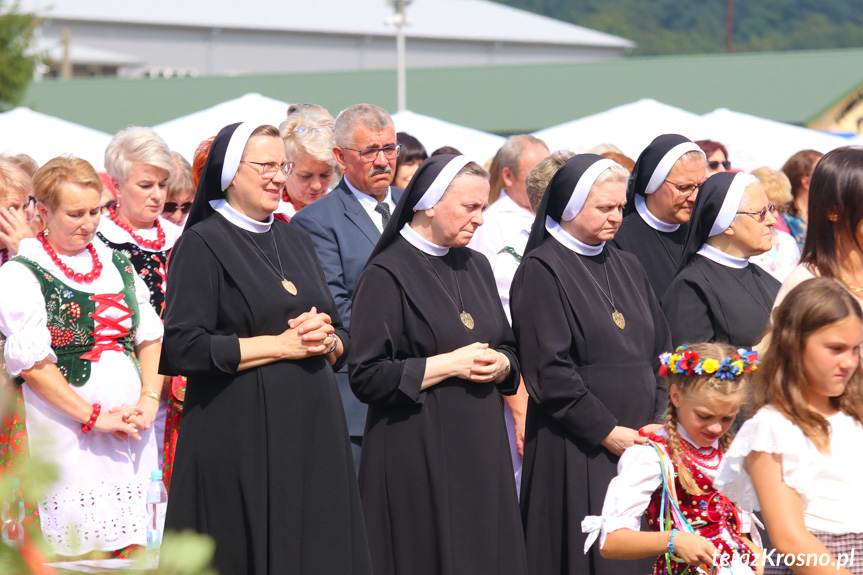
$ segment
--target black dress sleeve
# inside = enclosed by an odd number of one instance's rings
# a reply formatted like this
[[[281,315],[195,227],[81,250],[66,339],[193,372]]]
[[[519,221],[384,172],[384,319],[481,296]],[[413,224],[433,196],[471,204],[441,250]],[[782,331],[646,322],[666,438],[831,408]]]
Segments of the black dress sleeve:
[[[194,230],[188,230],[181,238],[173,250],[168,273],[165,326],[160,367],[160,373],[167,375],[190,375],[210,373],[235,374],[241,360],[239,340],[237,334],[216,334],[220,286],[223,280],[221,265],[204,241]]]
[[[420,392],[425,372],[426,358],[407,358],[397,355],[403,337],[411,337],[405,333],[405,311],[408,305],[402,291],[391,274],[378,266],[371,265],[365,269],[359,279],[352,308],[352,320],[350,331],[354,345],[354,355],[349,366],[350,384],[353,392],[360,401],[369,405],[390,406],[407,405],[424,402],[425,395]]]
[[[568,300],[562,291],[552,271],[536,258],[525,260],[515,278],[511,292],[513,323],[519,350],[522,373],[530,397],[545,413],[563,426],[581,441],[590,446],[599,446],[618,423],[617,419],[597,397],[592,394],[576,370],[573,341],[581,334],[573,334],[567,319]],[[589,326],[585,326],[586,337],[589,337]]]

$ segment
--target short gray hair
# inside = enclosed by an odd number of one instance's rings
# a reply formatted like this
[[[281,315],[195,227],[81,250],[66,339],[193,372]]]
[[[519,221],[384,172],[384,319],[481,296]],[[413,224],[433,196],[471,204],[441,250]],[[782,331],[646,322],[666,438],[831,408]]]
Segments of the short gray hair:
[[[297,110],[279,125],[280,135],[284,141],[286,154],[289,161],[294,161],[299,154],[304,152],[317,161],[325,163],[334,168],[336,163],[332,153],[334,142],[333,132],[334,123],[331,117],[311,108]],[[304,127],[311,130],[299,138],[293,132],[297,127]]]
[[[156,132],[149,128],[135,126],[120,131],[112,139],[105,151],[105,168],[109,176],[123,182],[128,178],[133,166],[139,163],[153,166],[167,172],[169,181],[173,174],[175,168],[171,153],[166,143]]]
[[[355,124],[362,123],[367,130],[381,131],[394,126],[392,119],[384,109],[372,104],[358,104],[341,111],[335,121],[334,137],[336,145],[342,147],[350,147],[355,145],[354,134]]]
[[[194,193],[195,188],[192,171],[192,167],[186,159],[178,152],[172,151],[171,153],[174,164],[174,169],[173,176],[169,181],[167,187],[166,201],[174,198],[179,194],[189,189]]]
[[[510,136],[498,152],[498,166],[501,174],[504,168],[508,168],[514,174],[519,176],[519,165],[521,156],[525,149],[534,146],[540,146],[548,151],[548,148],[544,141],[529,134]]]

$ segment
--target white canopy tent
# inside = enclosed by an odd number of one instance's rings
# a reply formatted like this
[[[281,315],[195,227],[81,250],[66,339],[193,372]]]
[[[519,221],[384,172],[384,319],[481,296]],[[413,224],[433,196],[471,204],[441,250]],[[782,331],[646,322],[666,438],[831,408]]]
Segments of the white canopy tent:
[[[55,157],[65,154],[70,154],[89,161],[97,171],[102,171],[104,163],[104,151],[111,139],[109,134],[58,118],[36,112],[27,108],[19,107],[0,115],[0,153],[13,155],[23,153],[35,159],[40,165]]]
[[[464,154],[481,165],[494,156],[505,141],[503,137],[408,111],[397,112],[392,116],[397,132],[405,132],[418,139],[429,154],[441,146],[450,146],[456,148]]]
[[[191,162],[195,151],[200,142],[214,136],[225,126],[233,123],[246,121],[277,126],[287,118],[288,103],[254,93],[250,93],[235,99],[224,102],[203,110],[153,126],[154,130],[166,141],[170,149],[180,153]]]
[[[851,143],[847,138],[720,108],[702,116],[702,122],[698,129],[693,131],[694,139],[711,139],[722,143],[728,150],[733,169],[749,171],[765,165],[774,169],[780,169],[787,159],[795,153],[805,149],[813,149],[823,153]]]
[[[566,149],[578,153],[583,153],[600,144],[611,144],[617,146],[628,156],[635,159],[648,144],[658,135],[666,133],[677,133],[689,137],[696,132],[701,122],[701,117],[681,109],[666,105],[651,99],[643,99],[638,101],[535,132],[535,136],[545,141],[551,151]]]

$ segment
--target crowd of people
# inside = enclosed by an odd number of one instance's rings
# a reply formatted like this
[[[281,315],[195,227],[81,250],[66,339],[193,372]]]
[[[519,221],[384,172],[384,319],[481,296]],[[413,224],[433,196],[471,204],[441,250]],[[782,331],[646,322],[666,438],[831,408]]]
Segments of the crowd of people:
[[[4,399],[0,432],[0,474],[16,477],[25,496],[29,537],[40,534],[57,558],[129,557],[146,545],[146,488],[152,470],[162,470],[169,493],[166,530],[193,530],[215,539],[214,567],[222,574],[455,575],[485,573],[521,575],[863,573],[863,514],[856,503],[863,484],[857,449],[863,438],[863,149],[802,150],[779,170],[735,171],[727,149],[719,142],[661,133],[633,160],[610,144],[582,154],[551,149],[533,135],[513,135],[484,166],[447,147],[428,153],[416,137],[396,131],[387,111],[368,103],[351,106],[334,117],[319,105],[290,107],[280,127],[237,122],[203,138],[193,158],[182,158],[149,128],[131,127],[115,135],[105,152],[105,174],[70,153],[39,166],[26,156],[0,157],[0,326]],[[58,479],[43,493],[31,489],[24,469],[30,456],[55,464]]]

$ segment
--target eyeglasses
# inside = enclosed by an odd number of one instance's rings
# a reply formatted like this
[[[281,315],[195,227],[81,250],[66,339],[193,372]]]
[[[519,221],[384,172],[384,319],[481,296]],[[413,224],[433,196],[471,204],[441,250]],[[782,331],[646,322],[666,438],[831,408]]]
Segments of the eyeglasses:
[[[265,163],[249,161],[241,161],[241,163],[251,164],[259,166],[260,170],[259,172],[262,179],[270,179],[276,176],[277,171],[281,171],[286,177],[290,176],[295,165],[293,162],[287,162],[283,164],[278,164],[274,162],[269,162]]]
[[[327,124],[315,127],[298,126],[292,130],[291,134],[300,139],[308,137],[315,133],[329,134],[333,134],[333,127]]]
[[[687,197],[699,191],[703,184],[703,182],[698,184],[692,184],[684,185],[675,183],[668,180],[663,180],[673,186],[677,193],[681,195]]]
[[[708,168],[712,171],[717,171],[720,165],[727,171],[731,169],[731,162],[726,160],[726,161],[707,161]]]
[[[193,202],[187,202],[182,204],[178,204],[175,202],[166,202],[163,206],[163,213],[168,214],[173,214],[179,209],[183,214],[187,214],[191,209]]]
[[[763,223],[766,217],[768,212],[772,212],[774,208],[774,204],[770,204],[758,212],[749,212],[739,211],[735,213],[745,215],[750,215],[760,223]]]
[[[28,196],[28,199],[24,207],[26,208],[30,206],[31,204],[35,206],[37,202],[36,198],[35,197],[31,195],[32,196]]]
[[[104,214],[110,212],[111,208],[116,205],[116,201],[114,200],[110,200],[100,207],[101,213]]]
[[[355,149],[344,147],[342,148],[344,149],[357,152],[361,160],[366,163],[375,161],[377,158],[379,153],[383,152],[385,159],[394,159],[399,156],[401,147],[400,143],[395,145],[391,145],[380,148],[373,148]]]

